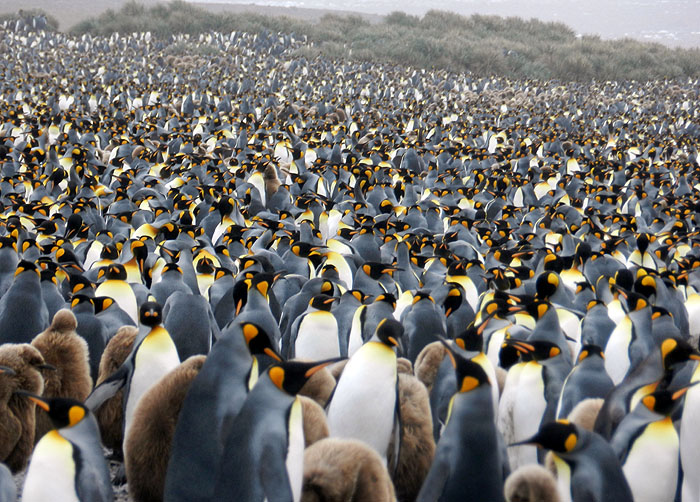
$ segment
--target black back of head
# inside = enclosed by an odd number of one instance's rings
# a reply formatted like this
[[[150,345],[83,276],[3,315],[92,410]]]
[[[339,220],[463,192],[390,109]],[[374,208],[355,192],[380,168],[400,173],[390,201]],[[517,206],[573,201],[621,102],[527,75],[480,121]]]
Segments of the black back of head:
[[[139,319],[142,325],[153,327],[163,323],[163,318],[162,309],[159,303],[154,301],[147,301],[142,304],[139,311]]]

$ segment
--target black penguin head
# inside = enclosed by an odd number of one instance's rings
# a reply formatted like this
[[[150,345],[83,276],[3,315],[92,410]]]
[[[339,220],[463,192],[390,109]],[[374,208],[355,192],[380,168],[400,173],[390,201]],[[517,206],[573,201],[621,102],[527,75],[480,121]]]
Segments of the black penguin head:
[[[462,305],[464,298],[463,290],[461,286],[452,282],[446,298],[443,303],[443,308],[444,308],[446,317],[448,317]]]
[[[18,263],[15,273],[15,277],[25,272],[34,272],[38,276],[40,276],[40,269],[32,262],[23,260]]]
[[[127,275],[126,270],[124,266],[120,264],[111,264],[111,265],[100,268],[98,272],[98,279],[104,277],[109,280],[127,280]]]
[[[282,361],[281,357],[275,350],[272,345],[270,337],[261,327],[253,323],[245,323],[241,325],[241,331],[246,341],[250,353],[254,355],[259,354],[264,354],[277,361]]]
[[[700,360],[700,352],[694,349],[686,342],[680,339],[670,338],[666,338],[662,343],[660,348],[661,352],[663,366],[665,370],[669,370],[676,364],[685,362],[689,360]]]
[[[455,351],[441,337],[441,341],[447,349],[447,353],[450,358],[452,364],[455,369],[457,381],[457,392],[462,393],[469,392],[484,384],[490,384],[488,377],[483,368],[477,363],[472,360],[465,357]]]
[[[252,278],[245,281],[248,286],[248,291],[255,289],[267,299],[269,290],[275,278],[272,274],[266,273],[258,273]]]
[[[578,360],[580,362],[588,358],[593,356],[597,356],[604,359],[604,354],[602,349],[599,345],[587,344],[583,345],[579,353]]]
[[[139,312],[139,319],[142,324],[149,327],[157,326],[163,322],[162,307],[155,301],[148,301],[141,305]]]
[[[547,299],[556,292],[558,287],[559,287],[560,281],[558,274],[550,271],[541,274],[536,281],[536,297],[540,299]]]
[[[659,414],[668,416],[674,412],[679,404],[681,399],[690,388],[700,382],[696,382],[694,383],[674,391],[668,389],[658,390],[647,395],[642,398],[641,403],[649,410]]]
[[[316,362],[285,361],[274,364],[268,370],[268,374],[270,379],[276,387],[292,395],[297,394],[313,374],[330,364],[341,360],[341,358],[337,358],[328,360]]]
[[[333,303],[337,300],[337,298],[324,294],[315,295],[310,301],[309,305],[317,310],[330,311]]]
[[[381,263],[377,262],[367,262],[362,265],[362,271],[371,278],[375,280],[380,279],[383,274],[388,274],[391,276],[396,269],[395,267]]]
[[[535,435],[528,439],[508,446],[514,446],[528,444],[534,444],[543,448],[551,450],[557,453],[566,453],[570,452],[575,448],[579,441],[580,435],[578,428],[567,420],[560,420],[544,424]]]
[[[74,399],[54,397],[41,397],[22,390],[19,390],[14,393],[26,397],[47,412],[55,428],[57,429],[76,426],[79,423],[89,414],[89,410],[81,403]]]
[[[481,352],[483,351],[483,335],[482,337],[483,330],[488,321],[484,321],[476,328],[472,323],[463,331],[455,337],[454,341],[457,346],[463,350]]]
[[[375,297],[373,301],[376,302],[383,302],[387,303],[392,306],[392,309],[396,310],[396,299],[394,295],[390,293],[384,293]]]
[[[395,347],[399,345],[400,340],[403,335],[404,329],[401,323],[391,318],[385,318],[377,326],[375,334],[379,341],[390,347]]]

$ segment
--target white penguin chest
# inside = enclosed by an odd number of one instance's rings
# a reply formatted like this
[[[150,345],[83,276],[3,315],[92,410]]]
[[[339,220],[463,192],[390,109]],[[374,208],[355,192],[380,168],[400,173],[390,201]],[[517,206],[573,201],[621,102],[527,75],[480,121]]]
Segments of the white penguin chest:
[[[615,328],[611,334],[605,349],[605,368],[615,385],[619,384],[623,379],[628,370],[630,365],[629,352],[629,346],[632,340],[632,322],[626,315]]]
[[[329,312],[319,311],[307,314],[302,320],[299,326],[295,346],[295,357],[300,359],[315,360],[321,360],[340,356],[338,333],[338,328],[336,318]]]
[[[46,434],[37,444],[34,450],[24,483],[22,499],[27,502],[43,502],[47,501],[66,502],[80,502],[75,489],[76,466],[73,460],[73,448],[70,442],[63,438],[57,431],[53,430]]]
[[[174,343],[165,329],[158,327],[158,332],[149,334],[139,348],[135,356],[134,369],[127,399],[125,418],[125,438],[132,421],[134,412],[139,401],[148,390],[165,375],[180,364],[179,358]]]
[[[305,444],[303,422],[302,406],[299,398],[296,398],[290,410],[288,425],[288,446],[286,462],[288,477],[292,491],[294,502],[300,501],[303,482],[303,461]]]
[[[571,489],[571,470],[568,464],[558,456],[553,454],[552,458],[553,458],[556,469],[557,487],[562,502],[572,502]]]
[[[673,502],[677,486],[678,470],[679,438],[669,417],[649,424],[633,444],[625,462],[623,466],[623,471],[629,483],[635,502]]]
[[[685,397],[680,433],[680,455],[684,473],[683,488],[683,501],[691,500],[700,500],[700,437],[697,433],[700,423],[700,386],[694,386],[688,390]],[[695,370],[690,383],[694,383],[700,379],[700,365]]]
[[[546,407],[545,390],[543,376],[543,367],[535,361],[529,361],[524,367],[519,377],[517,394],[513,408],[513,426],[515,441],[522,441],[534,435],[538,430]],[[525,445],[510,448],[509,453],[512,465],[516,468],[529,463],[537,463],[537,450],[535,446]]]
[[[392,350],[382,344],[375,342],[367,342],[348,362],[339,381],[328,411],[328,420],[331,437],[338,437],[359,439],[370,445],[385,459],[393,428],[396,400],[396,356]]]

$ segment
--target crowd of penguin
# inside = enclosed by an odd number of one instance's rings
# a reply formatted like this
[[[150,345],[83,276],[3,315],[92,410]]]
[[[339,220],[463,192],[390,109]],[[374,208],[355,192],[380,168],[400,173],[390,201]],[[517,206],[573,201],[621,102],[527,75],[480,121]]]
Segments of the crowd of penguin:
[[[75,37],[43,31],[18,31],[8,24],[0,30],[0,456],[0,501],[17,499],[13,474],[25,471],[22,501],[113,501],[115,485],[127,482],[130,500],[201,501],[699,501],[700,494],[700,351],[700,214],[698,157],[700,86],[696,81],[570,83],[514,80],[301,56],[308,41],[295,35],[230,33],[157,39],[149,34]],[[108,459],[124,462],[116,477],[108,470]]]

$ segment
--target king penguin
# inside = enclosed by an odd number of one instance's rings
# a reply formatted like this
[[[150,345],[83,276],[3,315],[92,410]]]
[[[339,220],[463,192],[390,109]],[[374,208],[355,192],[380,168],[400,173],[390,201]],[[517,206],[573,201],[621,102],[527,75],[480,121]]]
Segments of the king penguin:
[[[290,342],[290,353],[287,357],[305,360],[321,360],[340,356],[340,347],[337,320],[331,311],[331,307],[336,298],[322,294],[313,297],[309,303],[307,311],[298,321],[293,324]]]
[[[163,376],[180,364],[176,347],[169,334],[162,325],[162,310],[159,304],[150,300],[140,307],[140,322],[148,330],[146,334],[138,336],[128,357],[116,372],[96,387],[87,399],[85,403],[92,411],[97,409],[120,389],[125,388],[123,405],[124,413],[124,437],[128,436],[128,431],[133,413],[139,400],[144,393]]]
[[[265,370],[264,359],[277,361],[281,360],[273,348],[269,335],[258,325],[251,323],[234,323],[224,330],[212,349],[186,395],[174,434],[165,483],[164,500],[171,502],[189,502],[210,500],[214,489],[218,465],[223,453],[222,448],[232,424],[244,403],[250,389],[254,387],[261,371]],[[209,420],[201,420],[204,415]]]
[[[47,412],[53,423],[55,428],[42,437],[35,447],[27,472],[23,487],[22,500],[29,502],[57,501],[104,502],[112,501],[114,497],[108,468],[103,455],[97,422],[87,407],[75,400],[64,398],[44,398],[21,391],[17,393],[25,396]]]
[[[534,444],[552,451],[556,468],[559,491],[564,501],[579,502],[634,502],[632,493],[613,448],[599,435],[581,428],[565,420],[545,423],[533,437],[511,446],[522,444]]]
[[[418,502],[467,500],[504,501],[503,486],[505,476],[503,443],[496,428],[492,400],[491,383],[481,365],[454,352],[448,347],[448,355],[455,369],[457,378],[457,391],[450,401],[446,425],[438,443],[433,463],[417,498]]]
[[[371,446],[386,460],[392,435],[400,432],[400,421],[398,415],[397,380],[397,359],[395,348],[399,343],[404,329],[398,321],[386,318],[380,322],[372,338],[355,352],[344,368],[328,407],[328,422],[331,437],[349,438],[362,440]],[[394,438],[394,448],[398,450],[401,440]]]
[[[610,443],[618,457],[633,494],[635,502],[673,502],[677,491],[679,468],[679,437],[670,415],[678,408],[679,402],[688,390],[687,386],[675,391],[666,389],[657,391],[643,397],[640,403],[621,422],[615,432]]]
[[[251,391],[231,427],[231,432],[226,440],[212,500],[237,500],[249,502],[257,502],[279,500],[298,502],[301,497],[303,477],[304,436],[301,401],[295,396],[312,374],[334,361],[305,363],[293,361],[275,364],[261,377]]]

